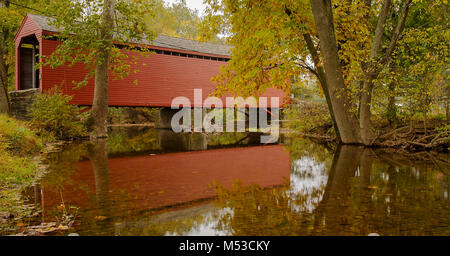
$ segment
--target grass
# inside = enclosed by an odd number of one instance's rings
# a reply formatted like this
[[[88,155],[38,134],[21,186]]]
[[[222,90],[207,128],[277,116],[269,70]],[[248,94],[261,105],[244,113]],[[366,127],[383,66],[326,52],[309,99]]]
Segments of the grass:
[[[26,123],[19,121],[4,114],[0,114],[0,144],[2,144],[5,150],[7,150],[15,155],[22,156],[26,156],[38,152],[42,149],[42,145],[39,139],[34,132],[29,129]]]
[[[37,165],[32,158],[35,154],[39,153],[43,146],[36,134],[27,127],[26,123],[16,120],[1,113],[0,118],[0,212],[7,212],[16,216],[20,216],[25,214],[21,206],[23,205],[21,195],[22,189],[32,184],[37,172]]]

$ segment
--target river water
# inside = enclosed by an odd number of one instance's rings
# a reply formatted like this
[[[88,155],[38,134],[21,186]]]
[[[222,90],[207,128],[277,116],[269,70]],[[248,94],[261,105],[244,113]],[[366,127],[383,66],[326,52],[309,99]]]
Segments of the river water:
[[[85,142],[68,144],[60,152],[47,154],[48,171],[38,184],[28,189],[26,195],[33,204],[42,209],[42,222],[59,221],[66,215],[76,218],[72,228],[56,235],[75,233],[82,235],[364,235],[375,233],[381,235],[450,235],[450,155],[429,153],[422,160],[390,152],[353,146],[339,146],[319,144],[293,135],[282,135],[276,144],[260,144],[260,133],[236,133],[210,134],[192,133],[176,134],[169,130],[136,127],[116,128],[110,131],[108,140],[92,144]]]

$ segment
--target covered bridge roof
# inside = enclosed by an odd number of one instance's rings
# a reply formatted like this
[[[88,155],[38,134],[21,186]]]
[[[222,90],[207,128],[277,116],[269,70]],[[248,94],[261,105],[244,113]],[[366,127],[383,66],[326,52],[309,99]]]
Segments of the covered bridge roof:
[[[196,52],[201,53],[218,55],[229,56],[230,54],[230,46],[226,45],[195,41],[196,40],[191,40],[163,35],[158,35],[153,41],[143,40],[138,43],[160,47],[181,50]],[[32,14],[27,15],[43,30],[51,32],[59,32],[59,30],[55,27],[50,24],[52,18],[40,15]]]

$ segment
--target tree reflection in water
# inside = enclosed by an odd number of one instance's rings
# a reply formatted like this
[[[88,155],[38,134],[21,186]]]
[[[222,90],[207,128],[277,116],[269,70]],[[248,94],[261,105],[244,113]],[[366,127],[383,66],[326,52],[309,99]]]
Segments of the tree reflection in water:
[[[109,169],[108,158],[107,139],[97,139],[87,144],[88,156],[90,160],[94,174],[95,186],[95,193],[97,216],[95,217],[99,220],[103,221],[98,223],[103,226],[107,226],[111,224],[111,209],[110,188]]]
[[[383,153],[385,158],[389,157],[382,152],[355,146],[341,146],[336,149],[327,179],[324,174],[324,164],[316,161],[314,157],[304,156],[294,161],[290,183],[280,187],[266,189],[255,186],[247,188],[237,185],[230,190],[218,186],[218,208],[230,208],[233,213],[219,216],[217,228],[226,230],[233,235],[366,235],[374,232],[383,235],[449,235],[450,213],[448,195],[449,177],[429,163],[425,163],[396,166],[380,160]]]

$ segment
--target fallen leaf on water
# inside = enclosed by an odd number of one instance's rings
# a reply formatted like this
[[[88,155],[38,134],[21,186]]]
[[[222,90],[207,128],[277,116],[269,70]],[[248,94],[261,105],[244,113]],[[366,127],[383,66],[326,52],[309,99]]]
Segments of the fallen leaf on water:
[[[98,216],[95,216],[94,219],[98,221],[102,221],[108,218],[105,216],[100,216],[102,215]]]
[[[69,227],[64,225],[61,225],[61,223],[58,227],[59,230],[65,230],[69,229]]]

